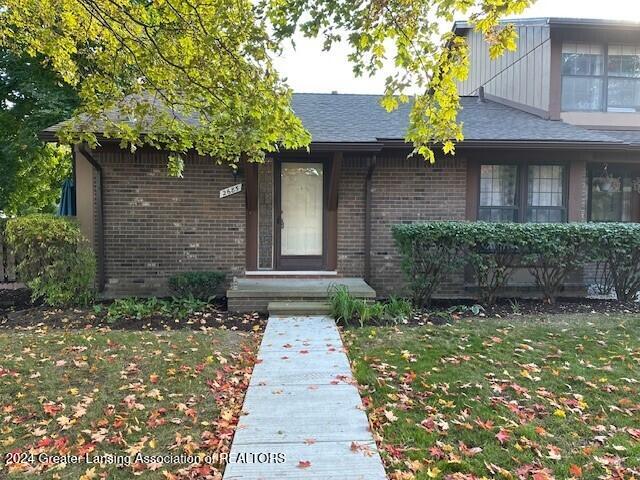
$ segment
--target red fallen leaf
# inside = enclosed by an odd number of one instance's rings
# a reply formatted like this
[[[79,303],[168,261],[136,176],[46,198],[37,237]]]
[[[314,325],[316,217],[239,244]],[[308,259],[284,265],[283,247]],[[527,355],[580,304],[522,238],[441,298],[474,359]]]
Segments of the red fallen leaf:
[[[58,413],[62,411],[62,407],[52,402],[48,402],[48,403],[43,404],[43,411],[49,415],[54,416]]]
[[[627,431],[631,436],[638,440],[640,440],[640,429],[632,428],[628,428]]]
[[[569,473],[574,477],[581,477],[582,475],[582,468],[579,466],[575,464],[572,464],[569,468]]]
[[[89,453],[95,450],[96,446],[93,442],[82,445],[78,449],[78,455],[81,456],[85,456],[85,454]]]
[[[437,427],[433,418],[430,417],[421,421],[420,426],[422,427],[429,432],[433,432],[435,431]]]
[[[45,448],[50,447],[54,443],[53,439],[49,438],[50,437],[45,437],[36,443],[36,446],[39,448]]]
[[[297,466],[297,467],[303,469],[308,468],[311,466],[311,462],[306,460],[304,461],[300,460]]]
[[[283,348],[292,348],[292,345],[287,343],[288,344],[285,344],[284,343]]]
[[[149,379],[152,384],[157,384],[159,380],[159,376],[156,374],[151,374],[150,376],[149,374]]]
[[[534,480],[554,480],[554,478],[550,473],[548,469],[542,469],[534,472],[532,478]]]
[[[437,459],[441,459],[445,457],[445,453],[441,448],[436,446],[432,446],[429,450],[430,455],[435,458]]]
[[[496,437],[502,445],[510,439],[510,433],[504,429],[500,429],[500,431],[495,435],[495,439]]]
[[[487,420],[486,422],[478,419],[476,419],[475,422],[479,427],[485,430],[492,430],[495,423],[491,420]]]
[[[307,350],[300,350],[299,353],[302,354],[307,354],[310,352]]]
[[[282,356],[281,358],[282,360],[286,360],[290,358],[287,356]]]
[[[308,438],[304,440],[304,443],[307,445],[311,445],[316,443],[316,440],[313,438]]]

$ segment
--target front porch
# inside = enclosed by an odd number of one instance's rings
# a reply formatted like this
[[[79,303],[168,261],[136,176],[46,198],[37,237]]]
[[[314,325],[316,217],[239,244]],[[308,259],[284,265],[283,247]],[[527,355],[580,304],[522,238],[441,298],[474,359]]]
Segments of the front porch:
[[[256,311],[273,313],[285,312],[293,314],[300,313],[304,310],[310,311],[319,310],[314,313],[322,313],[327,307],[327,302],[332,288],[336,286],[345,286],[354,297],[372,299],[376,297],[376,292],[361,278],[304,278],[296,277],[274,278],[245,278],[235,278],[227,292],[228,302],[228,310],[236,312]]]

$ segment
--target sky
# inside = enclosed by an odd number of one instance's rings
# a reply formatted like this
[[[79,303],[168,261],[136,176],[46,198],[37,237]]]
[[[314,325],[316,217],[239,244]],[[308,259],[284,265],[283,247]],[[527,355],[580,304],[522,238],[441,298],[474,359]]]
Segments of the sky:
[[[348,48],[344,45],[336,46],[329,52],[323,52],[321,40],[296,37],[296,49],[287,46],[282,56],[276,59],[276,66],[282,76],[287,78],[287,83],[297,92],[310,92],[369,93],[378,94],[383,91],[385,78],[389,70],[374,77],[355,78],[347,59]],[[636,21],[640,22],[640,0],[539,0],[519,17],[566,17],[599,18]]]

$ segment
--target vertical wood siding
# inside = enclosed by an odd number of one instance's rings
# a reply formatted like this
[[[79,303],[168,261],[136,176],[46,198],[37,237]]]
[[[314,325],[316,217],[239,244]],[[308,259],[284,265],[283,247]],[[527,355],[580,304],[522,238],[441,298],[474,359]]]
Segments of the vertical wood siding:
[[[494,61],[489,58],[489,47],[482,35],[472,31],[468,31],[467,38],[470,55],[470,71],[467,80],[459,83],[459,91],[461,95],[476,95],[479,87],[485,85],[485,93],[501,98],[547,112],[549,111],[550,96],[550,77],[551,45],[549,28],[540,26],[517,26],[518,36],[518,44],[516,52],[508,52]]]

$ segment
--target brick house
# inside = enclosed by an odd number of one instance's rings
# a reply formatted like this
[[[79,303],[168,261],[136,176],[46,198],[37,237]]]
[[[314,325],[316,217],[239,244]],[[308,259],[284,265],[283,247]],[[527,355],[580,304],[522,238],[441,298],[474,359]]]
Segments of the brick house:
[[[569,19],[535,19],[516,22],[520,37],[519,49],[492,63],[485,44],[464,22],[456,22],[454,32],[467,38],[471,49],[471,75],[460,87],[465,138],[454,157],[440,157],[433,166],[418,158],[408,158],[411,148],[403,140],[407,125],[408,105],[390,114],[380,108],[378,96],[342,94],[295,94],[292,107],[314,137],[309,152],[285,152],[270,156],[264,164],[244,164],[238,172],[192,153],[187,157],[182,180],[166,176],[167,153],[143,148],[132,154],[107,141],[93,151],[77,145],[74,150],[78,220],[95,247],[99,261],[99,286],[106,296],[165,294],[167,277],[178,271],[220,269],[229,273],[229,279],[274,276],[362,277],[381,296],[402,292],[402,274],[389,227],[397,223],[436,220],[563,222],[640,220],[640,113],[640,28],[637,24]],[[462,273],[439,293],[443,296],[469,296],[469,288]],[[243,191],[221,198],[220,191],[241,183]],[[42,132],[43,138],[54,139],[55,126]],[[530,279],[516,277],[513,282],[530,285]]]

